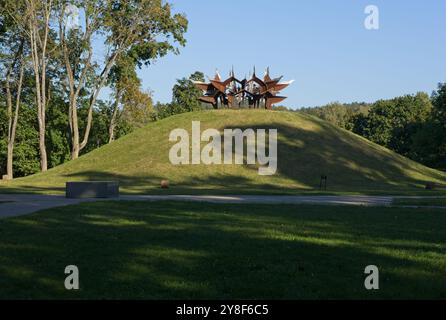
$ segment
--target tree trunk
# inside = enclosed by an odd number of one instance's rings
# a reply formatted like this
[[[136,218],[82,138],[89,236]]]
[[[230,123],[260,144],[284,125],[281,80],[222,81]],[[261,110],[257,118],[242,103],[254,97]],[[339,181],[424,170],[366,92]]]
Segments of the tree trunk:
[[[39,143],[40,157],[41,171],[43,172],[47,171],[48,167],[47,162],[47,156],[45,138],[45,126],[41,127],[39,125]]]
[[[75,102],[71,107],[71,112],[70,117],[72,124],[72,142],[71,159],[73,160],[78,158],[80,150],[79,145],[79,134],[78,123],[77,108]]]
[[[17,54],[15,59],[12,63],[7,73],[6,80],[6,88],[8,116],[7,159],[7,167],[6,180],[13,180],[13,155],[17,124],[18,124],[19,108],[20,108],[22,87],[24,75],[24,71],[25,67],[23,59],[23,42]],[[15,108],[14,115],[12,113],[12,109],[13,105],[12,100],[12,96],[10,83],[11,73],[19,58],[20,58],[20,69],[19,78],[17,83],[17,87]]]
[[[120,53],[119,50],[112,55],[110,59],[107,63],[101,75],[101,80],[95,91],[94,91],[90,97],[89,106],[89,110],[87,118],[87,123],[82,143],[80,144],[79,149],[82,150],[87,144],[92,124],[93,108],[97,98],[101,90],[105,85],[107,81],[110,71],[116,59]]]
[[[115,131],[117,116],[121,93],[120,90],[117,90],[116,98],[111,119],[109,127],[109,139],[108,143],[110,143],[114,141],[115,139]]]
[[[109,139],[108,143],[110,144],[111,143],[115,140],[115,133],[116,121],[117,109],[115,109],[112,116],[109,128]]]
[[[10,80],[11,71],[13,67],[14,63],[13,63],[7,73],[5,86],[6,90],[7,113],[8,118],[8,122],[7,149],[7,170],[6,174],[4,178],[7,180],[13,179],[13,168],[12,164],[13,160],[13,150],[11,142],[11,134],[13,122],[12,109],[12,95],[10,85],[11,78]]]
[[[50,17],[53,4],[52,0],[49,0],[43,4],[43,16],[44,20],[43,31],[43,38],[41,38],[40,31],[40,20],[39,13],[37,7],[36,0],[28,0],[27,4],[29,8],[30,16],[28,20],[30,47],[35,79],[36,94],[37,114],[39,129],[39,141],[40,161],[41,171],[43,172],[48,170],[45,138],[46,128],[46,109],[48,101],[46,95],[46,86],[47,48],[50,25]]]
[[[7,149],[7,172],[5,176],[3,176],[3,179],[8,180],[12,180],[13,178],[13,144],[12,146],[9,142],[8,144]]]
[[[78,106],[78,99],[80,92],[84,87],[88,77],[88,71],[92,68],[91,63],[93,52],[91,45],[91,36],[98,30],[96,25],[100,18],[100,14],[96,13],[90,18],[86,17],[85,22],[85,33],[83,39],[89,46],[87,56],[80,67],[80,56],[74,59],[70,57],[70,53],[73,48],[70,48],[65,39],[66,26],[64,24],[64,7],[63,5],[59,15],[59,35],[70,93],[69,117],[71,146],[71,159],[73,160],[79,157],[79,153],[87,145],[92,125],[93,115],[93,109],[98,96],[101,90],[106,84],[110,72],[118,56],[122,53],[124,49],[123,45],[128,42],[127,38],[122,39],[118,45],[116,45],[115,50],[110,56],[106,58],[105,64],[90,95],[85,130],[82,137],[79,131],[77,108]],[[78,70],[80,76],[75,76],[74,68]]]

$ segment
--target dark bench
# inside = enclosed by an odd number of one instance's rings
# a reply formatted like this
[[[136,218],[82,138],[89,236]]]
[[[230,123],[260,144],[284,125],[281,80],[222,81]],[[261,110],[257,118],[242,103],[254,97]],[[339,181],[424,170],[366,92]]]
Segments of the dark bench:
[[[83,182],[66,182],[66,198],[114,198],[119,197],[119,183],[116,181],[87,181]]]

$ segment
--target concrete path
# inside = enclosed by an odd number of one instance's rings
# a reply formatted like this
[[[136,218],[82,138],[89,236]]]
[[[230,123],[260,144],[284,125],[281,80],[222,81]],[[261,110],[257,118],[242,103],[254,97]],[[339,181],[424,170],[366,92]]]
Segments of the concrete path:
[[[308,204],[331,205],[383,206],[391,206],[392,202],[395,197],[389,196],[279,196],[257,195],[219,196],[179,195],[123,195],[118,199],[68,199],[63,196],[51,195],[21,194],[0,194],[0,218],[24,215],[45,209],[76,204],[85,202],[106,201],[187,201],[216,203],[279,204]],[[417,206],[406,206],[410,208]]]
[[[169,195],[163,196],[139,195],[137,196],[121,196],[120,200],[146,200],[155,201],[159,200],[178,201],[210,202],[213,203],[242,203],[275,204],[321,204],[344,205],[367,205],[386,206],[391,204],[393,200],[393,197],[370,196],[279,196],[257,195],[208,196],[190,195]]]
[[[188,201],[199,202],[222,203],[238,203],[281,204],[312,204],[335,205],[358,205],[381,206],[389,206],[392,202],[392,197],[362,196],[260,196],[250,196],[246,195],[238,196],[206,196],[184,195],[123,195],[118,199],[68,199],[63,196],[53,195],[19,194],[0,194],[0,218],[24,215],[45,209],[76,204],[84,202],[107,201],[158,201],[162,200],[167,201]]]
[[[95,199],[67,199],[63,196],[43,195],[19,194],[0,194],[0,218],[24,215],[45,209],[76,204],[83,202],[94,201],[98,201]]]

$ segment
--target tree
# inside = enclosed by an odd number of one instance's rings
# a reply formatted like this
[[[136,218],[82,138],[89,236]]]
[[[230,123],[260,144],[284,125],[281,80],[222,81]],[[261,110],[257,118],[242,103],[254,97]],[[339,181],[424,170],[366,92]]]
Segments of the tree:
[[[424,93],[418,93],[415,95],[408,95],[388,100],[380,100],[373,104],[367,117],[366,126],[363,130],[364,136],[375,143],[385,146],[401,154],[406,156],[410,155],[410,149],[412,142],[412,137],[428,119],[432,110],[432,105],[429,96]]]
[[[414,136],[412,146],[411,157],[427,165],[444,170],[446,170],[446,83],[440,83],[437,90],[433,93],[431,98],[433,106],[433,111],[427,122],[422,127]]]
[[[19,111],[13,158],[13,177],[16,178],[35,173],[40,171],[40,163],[38,139],[38,128],[34,105],[29,105],[26,96],[26,86],[24,81],[24,88],[22,102]],[[7,155],[8,143],[7,139],[8,129],[8,121],[6,103],[6,98],[0,101],[1,110],[0,108],[0,169],[2,172],[6,172],[7,162]]]
[[[368,119],[367,115],[362,113],[357,113],[359,114],[354,114],[350,119],[350,121],[349,121],[351,125],[350,130],[355,133],[362,136],[365,136],[365,131],[368,125],[367,121]]]
[[[157,102],[154,107],[154,112],[151,113],[152,120],[158,120],[166,118],[170,116],[187,112],[195,111],[203,109],[199,99],[203,93],[194,86],[193,81],[204,81],[204,75],[202,72],[196,71],[187,78],[178,79],[172,90],[172,101],[169,103],[163,103]]]
[[[48,104],[47,117],[47,141],[48,161],[49,169],[70,160],[70,142],[68,130],[68,111],[67,113],[68,106],[65,102],[63,95],[60,91],[52,90],[52,98]]]
[[[184,113],[184,110],[177,105],[170,103],[165,103],[157,102],[154,106],[154,112],[152,116],[152,120],[155,121],[161,120],[176,114],[183,113]]]
[[[117,59],[116,65],[112,69],[110,78],[112,85],[114,88],[115,100],[109,126],[109,143],[115,140],[115,130],[118,120],[118,114],[120,115],[122,111],[119,106],[123,103],[123,99],[127,103],[132,103],[132,99],[138,98],[136,92],[140,91],[141,82],[137,75],[135,68],[136,68],[136,61],[127,55],[123,55]]]
[[[432,95],[433,113],[434,118],[439,124],[445,128],[446,128],[446,83],[440,83],[439,82],[437,91],[434,91]]]
[[[23,55],[23,45],[18,50],[16,57],[11,64],[8,69],[6,76],[5,84],[6,90],[7,109],[8,121],[8,133],[7,140],[8,138],[7,148],[8,146],[7,155],[7,170],[6,179],[10,180],[13,179],[13,154],[17,128],[21,98],[25,66],[25,63]],[[18,74],[19,73],[18,79],[14,81],[16,83],[15,102],[13,104],[13,95],[11,91],[11,74],[16,68],[16,64],[19,64],[18,69],[19,69]],[[14,112],[13,114],[13,105],[15,105]]]
[[[80,142],[78,113],[79,103],[79,96],[82,93],[87,81],[87,77],[93,72],[93,64],[92,59],[93,55],[92,40],[93,35],[100,30],[101,21],[105,8],[105,1],[88,1],[60,1],[58,8],[59,38],[62,64],[66,76],[63,82],[68,88],[68,114],[71,142],[71,159],[77,158],[81,149],[85,147],[87,141]],[[84,32],[75,25],[69,25],[66,21],[77,17],[72,17],[73,13],[70,9],[74,6],[76,8],[81,7],[84,9],[85,17],[85,30]],[[105,62],[103,73],[110,69],[114,61]],[[99,82],[106,81],[104,74],[101,79],[97,79]]]
[[[203,72],[196,71],[195,73],[191,74],[189,78],[178,79],[172,90],[173,97],[172,98],[172,104],[178,106],[178,110],[185,110],[182,112],[189,112],[199,110],[201,109],[201,104],[199,98],[202,94],[201,90],[196,88],[192,81],[205,81]]]
[[[411,158],[430,167],[446,170],[446,131],[440,123],[433,118],[429,121],[412,137]]]
[[[50,23],[54,9],[54,4],[53,0],[25,0],[25,5],[27,6],[25,18],[27,19],[27,30],[29,37],[32,65],[34,70],[37,108],[37,116],[39,128],[39,143],[41,166],[41,171],[46,171],[48,167],[47,160],[47,154],[45,141],[46,131],[46,110],[49,98],[47,95],[47,84],[48,44],[50,36]]]
[[[14,148],[14,177],[20,177],[36,173],[40,171],[40,156],[39,139],[38,122],[36,116],[35,104],[31,105],[27,101],[23,101],[23,103],[20,107],[16,137],[16,145]],[[33,94],[31,98],[35,98]]]
[[[129,129],[131,130],[142,127],[148,124],[152,119],[153,109],[153,105],[152,96],[151,92],[146,92],[137,87],[132,87],[131,90],[126,91],[123,97],[123,109],[121,113],[121,122],[124,122]]]
[[[93,108],[101,90],[106,84],[112,68],[123,54],[134,60],[137,65],[148,64],[154,59],[164,56],[170,52],[178,53],[178,49],[175,45],[185,46],[184,36],[188,22],[184,15],[180,14],[172,15],[170,5],[161,0],[80,0],[73,3],[85,13],[85,30],[72,31],[70,36],[75,38],[82,46],[76,47],[68,45],[65,18],[65,8],[70,2],[64,1],[60,8],[59,29],[59,34],[69,89],[69,110],[70,128],[72,139],[72,159],[78,158],[80,152],[87,144],[92,124]],[[79,93],[85,87],[87,74],[92,70],[93,47],[91,41],[94,34],[101,34],[105,39],[105,43],[108,53],[105,57],[100,72],[97,72],[93,80],[88,101],[88,110],[85,128],[82,141],[80,140],[77,113]]]
[[[333,102],[323,106],[319,107],[307,108],[303,108],[298,111],[303,112],[319,117],[324,120],[334,124],[342,128],[349,130],[353,130],[355,123],[356,119],[361,117],[367,115],[370,108],[369,104],[363,103],[358,103],[342,104],[338,102]]]
[[[37,108],[37,117],[39,129],[39,140],[40,162],[41,171],[46,171],[48,167],[47,160],[47,154],[45,141],[46,129],[46,110],[50,96],[48,96],[50,82],[48,81],[47,76],[48,56],[50,52],[49,47],[51,45],[52,35],[50,22],[53,17],[55,5],[55,0],[26,0],[22,1],[5,1],[3,9],[8,14],[8,18],[12,20],[20,30],[26,34],[30,52],[30,58],[34,75],[35,96],[35,100]]]
[[[7,119],[7,146],[6,175],[3,177],[8,180],[13,179],[13,159],[19,113],[26,62],[27,47],[26,46],[26,36],[11,17],[4,10],[4,3],[0,3],[3,7],[0,15],[2,18],[2,27],[0,31],[0,54],[2,58],[1,70],[5,70],[4,78],[6,79],[1,83],[6,97]]]

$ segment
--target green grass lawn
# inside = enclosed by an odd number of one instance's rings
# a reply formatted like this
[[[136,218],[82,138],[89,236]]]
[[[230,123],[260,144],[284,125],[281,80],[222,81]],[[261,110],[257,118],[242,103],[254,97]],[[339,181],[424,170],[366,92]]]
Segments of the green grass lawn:
[[[446,198],[429,198],[419,199],[413,198],[415,199],[405,198],[398,198],[394,200],[393,204],[396,205],[418,206],[442,206],[446,207]]]
[[[135,194],[287,194],[319,193],[320,178],[322,174],[328,176],[328,192],[334,194],[359,194],[446,195],[446,173],[428,168],[354,134],[312,116],[294,112],[276,112],[261,110],[217,110],[188,113],[174,116],[148,125],[112,143],[46,172],[8,182],[0,181],[0,192],[63,193],[66,181],[105,180],[119,180],[122,193]],[[273,176],[258,176],[258,165],[172,165],[169,160],[169,150],[176,142],[169,142],[169,134],[173,129],[182,128],[190,132],[192,121],[201,121],[201,132],[212,127],[221,131],[225,129],[278,129],[278,161],[277,174]],[[441,189],[434,193],[424,190],[426,182],[433,182]],[[171,187],[169,190],[160,190],[161,179],[169,179]]]
[[[276,299],[342,298],[376,299],[381,298],[446,298],[446,210],[288,205],[240,205],[156,202],[99,202],[53,209],[27,216],[0,220],[0,298],[78,298],[207,299],[271,298]],[[64,267],[73,264],[80,268],[81,291],[68,291],[64,289]],[[364,267],[373,264],[380,267],[380,290],[372,292],[364,290]]]

